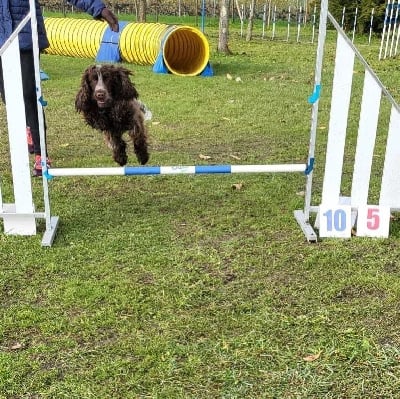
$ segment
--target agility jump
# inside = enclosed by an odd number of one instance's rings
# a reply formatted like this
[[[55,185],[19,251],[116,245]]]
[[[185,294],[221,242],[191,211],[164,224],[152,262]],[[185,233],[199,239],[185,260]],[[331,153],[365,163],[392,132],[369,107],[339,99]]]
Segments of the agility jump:
[[[32,199],[29,163],[25,139],[25,122],[19,118],[23,110],[22,90],[19,76],[15,77],[15,69],[18,52],[18,28],[7,43],[0,49],[0,54],[6,66],[7,80],[12,81],[11,87],[6,87],[7,99],[7,116],[9,129],[11,158],[15,199],[15,204],[1,204],[0,217],[4,218],[5,234],[36,235],[35,218],[46,218],[46,230],[42,240],[42,246],[51,246],[55,236],[59,218],[51,215],[48,185],[49,180],[58,176],[83,176],[171,174],[257,173],[279,173],[296,172],[305,174],[306,178],[305,206],[303,210],[296,210],[294,214],[308,241],[317,241],[317,235],[310,223],[310,213],[317,213],[317,226],[324,236],[346,237],[356,219],[358,225],[362,219],[367,226],[376,226],[377,221],[382,221],[381,226],[388,225],[390,210],[400,209],[400,169],[397,162],[400,157],[400,148],[397,144],[400,140],[400,112],[397,104],[359,53],[349,40],[328,11],[328,0],[323,0],[321,5],[314,91],[309,100],[312,104],[310,144],[306,164],[254,165],[226,165],[162,166],[107,168],[49,168],[43,164],[43,192],[45,208],[44,212],[35,212]],[[337,49],[324,177],[321,204],[311,205],[319,101],[321,93],[321,76],[327,21],[329,17],[338,32]],[[349,104],[353,71],[353,64],[356,56],[365,66],[365,77],[359,127],[351,197],[341,197],[341,181]],[[372,212],[368,212],[368,194],[372,159],[379,113],[379,105],[382,96],[389,100],[391,107],[391,112],[379,204],[372,206]],[[36,49],[36,82],[38,89],[39,115],[42,150],[42,160],[46,155],[43,124],[38,51]],[[31,19],[33,35],[37,35],[35,13],[31,13],[22,23],[27,23]],[[364,231],[366,235],[372,235],[370,230],[360,227],[356,231]],[[34,11],[34,0],[30,0],[31,8]],[[378,232],[384,236],[380,227]]]
[[[400,107],[396,102],[329,12],[327,16],[337,31],[337,42],[327,147],[321,204],[317,206],[311,206],[312,186],[312,172],[308,177],[304,210],[294,213],[308,240],[314,240],[316,234],[308,222],[311,211],[318,214],[316,223],[321,235],[321,223],[331,231],[323,231],[328,236],[350,237],[352,227],[357,219],[357,235],[384,237],[388,235],[390,211],[400,209],[400,170],[399,166],[400,152]],[[351,195],[347,197],[341,195],[342,190],[343,164],[345,150],[348,118],[351,98],[355,59],[359,60],[364,68],[364,81],[358,126],[358,132],[351,187]],[[391,108],[384,163],[378,204],[369,204],[369,196],[371,175],[382,97],[388,101]],[[315,137],[318,102],[315,102],[313,108],[313,118],[312,137]],[[322,217],[321,206],[325,210],[327,219],[337,214],[336,225]],[[320,71],[322,66],[320,57],[316,70]]]

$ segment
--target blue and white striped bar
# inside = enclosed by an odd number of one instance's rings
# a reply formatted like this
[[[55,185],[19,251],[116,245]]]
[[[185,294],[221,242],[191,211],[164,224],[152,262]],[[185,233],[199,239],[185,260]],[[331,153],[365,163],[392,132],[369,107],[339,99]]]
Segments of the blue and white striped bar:
[[[271,165],[207,165],[185,166],[136,166],[114,167],[84,168],[49,168],[47,172],[48,178],[64,176],[126,176],[149,175],[165,175],[188,174],[222,174],[245,173],[276,173],[299,172],[305,173],[306,169],[306,164],[273,164]]]

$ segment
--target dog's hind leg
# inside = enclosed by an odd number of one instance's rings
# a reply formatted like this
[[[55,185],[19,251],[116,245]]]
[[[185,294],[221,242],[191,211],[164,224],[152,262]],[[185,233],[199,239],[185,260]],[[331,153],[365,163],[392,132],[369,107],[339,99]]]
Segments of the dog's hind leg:
[[[138,162],[143,165],[147,163],[149,159],[147,136],[146,128],[142,120],[136,122],[135,128],[129,131],[129,136],[131,137],[134,148],[134,151],[136,155]]]
[[[105,140],[110,148],[112,149],[114,161],[118,163],[121,167],[122,166],[126,165],[128,159],[126,151],[126,144],[124,140],[122,139],[122,135],[108,132],[104,133]]]

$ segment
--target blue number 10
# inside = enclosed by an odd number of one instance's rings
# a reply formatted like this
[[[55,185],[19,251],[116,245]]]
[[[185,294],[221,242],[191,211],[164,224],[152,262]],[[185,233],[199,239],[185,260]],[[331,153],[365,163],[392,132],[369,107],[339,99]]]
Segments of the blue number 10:
[[[342,209],[336,209],[335,211],[329,210],[323,214],[327,219],[327,231],[331,231],[334,229],[335,231],[342,232],[346,230],[346,212]]]

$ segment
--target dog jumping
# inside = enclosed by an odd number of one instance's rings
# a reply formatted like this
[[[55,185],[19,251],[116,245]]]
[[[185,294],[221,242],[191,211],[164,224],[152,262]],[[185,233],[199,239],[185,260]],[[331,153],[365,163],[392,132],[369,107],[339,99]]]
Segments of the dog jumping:
[[[128,158],[126,150],[127,144],[122,136],[126,131],[131,139],[138,162],[143,165],[147,163],[149,159],[147,130],[145,124],[143,104],[138,100],[139,94],[130,79],[131,71],[123,67],[108,64],[90,66],[83,72],[80,88],[76,96],[75,105],[77,112],[82,114],[87,124],[93,128],[102,132],[108,145],[112,150],[114,161],[123,166],[127,164]]]

